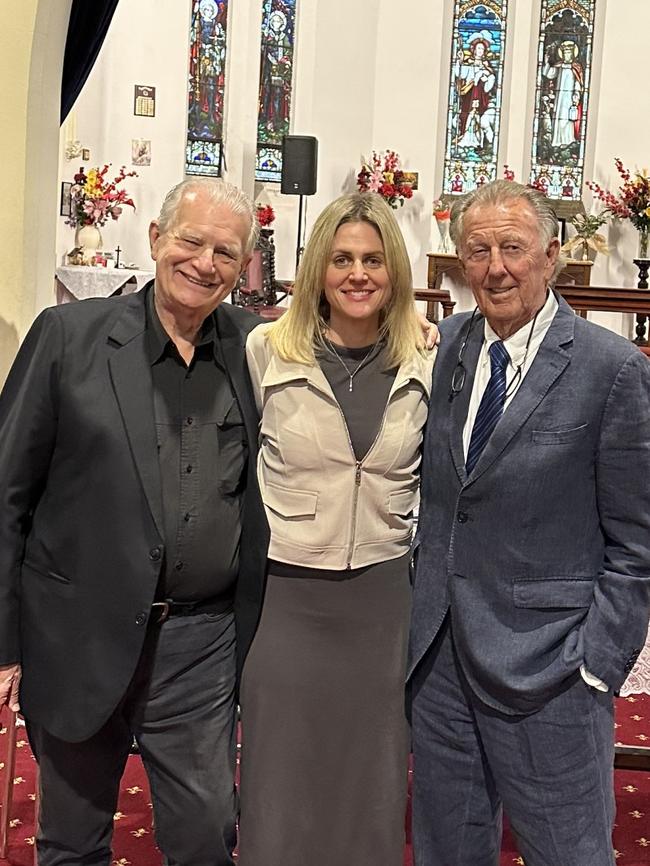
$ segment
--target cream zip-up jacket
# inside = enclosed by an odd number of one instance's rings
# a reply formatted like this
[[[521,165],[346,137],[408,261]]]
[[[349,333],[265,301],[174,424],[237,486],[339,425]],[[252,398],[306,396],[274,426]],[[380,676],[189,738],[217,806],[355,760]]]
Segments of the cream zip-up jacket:
[[[399,557],[410,549],[412,516],[419,499],[419,473],[423,428],[426,420],[434,354],[425,359],[418,355],[398,369],[377,437],[363,460],[357,461],[352,448],[345,419],[326,378],[319,366],[284,361],[274,354],[266,337],[270,325],[264,324],[250,332],[246,347],[247,359],[261,420],[258,478],[271,532],[269,558],[283,562],[315,568],[338,570],[355,568]]]

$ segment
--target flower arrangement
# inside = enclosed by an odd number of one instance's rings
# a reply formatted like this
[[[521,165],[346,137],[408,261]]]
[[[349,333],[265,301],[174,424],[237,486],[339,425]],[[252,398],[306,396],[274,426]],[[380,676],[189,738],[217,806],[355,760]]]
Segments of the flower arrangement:
[[[395,151],[387,150],[382,153],[372,152],[371,160],[364,160],[357,176],[357,186],[361,192],[375,192],[382,196],[389,205],[394,209],[404,204],[404,200],[412,198],[413,192],[411,184],[406,181],[404,172],[400,166],[400,157]]]
[[[597,214],[576,214],[570,221],[577,233],[562,246],[562,251],[572,256],[575,251],[581,247],[583,252],[582,259],[587,261],[589,248],[606,255],[610,253],[604,235],[598,233],[598,229],[608,221],[610,214],[606,209]]]
[[[445,221],[450,219],[451,210],[450,206],[440,199],[433,200],[432,213],[437,222]]]
[[[71,209],[66,224],[75,227],[93,225],[99,227],[104,226],[110,217],[115,221],[121,214],[124,206],[131,206],[135,211],[135,205],[124,189],[117,190],[117,186],[128,177],[137,176],[137,171],[126,172],[124,165],[118,174],[111,182],[105,177],[111,164],[106,164],[101,168],[92,168],[86,173],[82,166],[74,177],[74,182],[71,188]]]
[[[259,225],[263,228],[269,226],[275,219],[275,213],[270,205],[256,204],[256,214]]]
[[[622,181],[617,195],[603,188],[598,184],[591,181],[586,182],[587,186],[598,200],[605,204],[605,212],[620,220],[628,219],[638,231],[640,239],[639,250],[639,258],[646,258],[648,253],[648,237],[650,230],[650,179],[646,169],[632,173],[626,169],[620,159],[616,157],[615,164]]]

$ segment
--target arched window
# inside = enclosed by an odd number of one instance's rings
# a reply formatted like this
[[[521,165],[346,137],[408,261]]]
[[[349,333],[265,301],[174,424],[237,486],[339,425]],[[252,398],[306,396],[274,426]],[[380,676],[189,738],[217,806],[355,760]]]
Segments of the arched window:
[[[258,126],[255,178],[261,181],[280,182],[282,165],[282,137],[289,133],[292,88],[296,0],[263,0]]]
[[[542,0],[536,83],[536,89],[530,181],[543,190],[550,198],[566,202],[580,202],[583,177],[595,5],[595,0]]]
[[[203,175],[220,176],[222,162],[225,70],[228,0],[192,0],[190,40],[188,110],[188,125],[185,172],[190,175]]]
[[[496,178],[507,11],[508,0],[488,0],[478,3],[474,0],[455,0],[452,41],[450,85],[449,90],[443,188],[445,194],[464,194]]]

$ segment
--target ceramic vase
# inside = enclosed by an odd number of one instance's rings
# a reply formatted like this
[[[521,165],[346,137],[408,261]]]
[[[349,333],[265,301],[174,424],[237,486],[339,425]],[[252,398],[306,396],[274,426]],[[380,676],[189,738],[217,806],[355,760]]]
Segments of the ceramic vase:
[[[102,239],[100,231],[96,225],[85,225],[77,228],[75,235],[75,245],[82,248],[84,263],[91,264],[98,249],[102,249]]]

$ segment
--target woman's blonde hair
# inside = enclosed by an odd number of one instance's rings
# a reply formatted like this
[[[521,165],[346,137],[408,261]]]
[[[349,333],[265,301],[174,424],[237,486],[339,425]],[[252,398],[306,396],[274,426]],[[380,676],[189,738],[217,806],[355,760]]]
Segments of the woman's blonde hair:
[[[269,339],[275,352],[284,360],[315,364],[314,345],[323,345],[323,335],[327,327],[329,308],[323,289],[326,271],[329,264],[335,235],[339,227],[347,223],[367,222],[376,229],[382,241],[386,266],[392,288],[391,296],[381,312],[379,337],[387,340],[387,360],[390,366],[398,366],[424,347],[424,337],[416,315],[413,296],[411,269],[403,237],[391,209],[377,193],[355,193],[341,196],[326,206],[316,221],[303,254],[293,289],[292,301],[288,310],[269,330]]]

